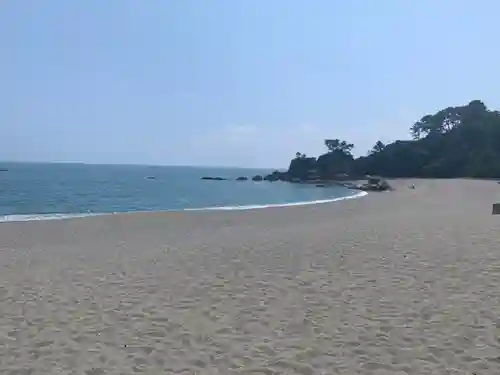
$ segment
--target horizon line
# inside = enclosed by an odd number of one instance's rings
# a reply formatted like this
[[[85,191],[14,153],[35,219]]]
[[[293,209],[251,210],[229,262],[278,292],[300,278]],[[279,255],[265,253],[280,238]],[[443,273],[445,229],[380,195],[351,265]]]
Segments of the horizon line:
[[[132,163],[121,163],[99,162],[89,162],[67,161],[44,161],[22,160],[0,160],[0,164],[59,164],[78,165],[101,166],[126,166],[149,167],[166,167],[189,168],[202,168],[241,169],[266,169],[275,170],[286,169],[286,167],[272,167],[242,166],[238,166],[208,165],[184,164],[154,164]]]

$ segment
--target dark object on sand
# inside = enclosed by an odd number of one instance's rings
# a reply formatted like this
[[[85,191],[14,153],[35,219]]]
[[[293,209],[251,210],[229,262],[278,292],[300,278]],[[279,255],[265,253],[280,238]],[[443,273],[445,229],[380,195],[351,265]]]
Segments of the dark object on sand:
[[[495,215],[500,214],[500,203],[494,203],[492,207],[492,214]]]
[[[393,190],[392,188],[386,180],[381,177],[371,176],[367,176],[368,183],[364,184],[359,187],[360,190],[369,191],[388,191]]]

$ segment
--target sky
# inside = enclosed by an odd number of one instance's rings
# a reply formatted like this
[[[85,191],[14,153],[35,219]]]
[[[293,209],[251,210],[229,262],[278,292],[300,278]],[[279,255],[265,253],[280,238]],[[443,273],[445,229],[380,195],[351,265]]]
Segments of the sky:
[[[2,0],[0,6],[0,160],[175,165],[239,166],[250,167],[286,167],[297,151],[316,156],[325,151],[324,138],[338,138],[355,143],[355,155],[364,155],[378,139],[385,142],[409,138],[409,127],[424,115],[446,107],[480,99],[490,108],[500,108],[500,50],[498,46],[498,18],[500,2],[481,0],[369,0],[347,1],[319,0],[84,0]]]

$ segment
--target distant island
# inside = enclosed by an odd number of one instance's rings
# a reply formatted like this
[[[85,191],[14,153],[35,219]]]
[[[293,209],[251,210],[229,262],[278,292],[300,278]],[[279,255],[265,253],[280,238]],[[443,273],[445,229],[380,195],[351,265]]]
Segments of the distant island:
[[[389,144],[377,141],[367,155],[356,158],[351,154],[354,144],[338,139],[325,139],[324,143],[328,151],[318,157],[310,157],[298,151],[291,161],[288,170],[283,172],[276,171],[266,176],[254,176],[253,181],[267,180],[272,181],[280,180],[301,183],[307,183],[363,179],[366,175],[393,178],[403,177],[410,178],[457,178],[461,177],[482,178],[500,178],[500,112],[488,109],[482,101],[474,100],[466,105],[446,108],[435,113],[426,115],[410,127],[413,140],[399,140]]]

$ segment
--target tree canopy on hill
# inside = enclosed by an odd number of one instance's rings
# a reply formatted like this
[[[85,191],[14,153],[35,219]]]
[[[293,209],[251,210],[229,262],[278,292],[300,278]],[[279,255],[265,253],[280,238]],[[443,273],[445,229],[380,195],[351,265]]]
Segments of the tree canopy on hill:
[[[290,178],[305,178],[311,169],[323,179],[335,179],[340,173],[359,176],[367,174],[381,175],[389,177],[430,177],[441,178],[464,177],[489,178],[500,177],[500,112],[488,109],[482,101],[474,100],[466,105],[446,108],[434,114],[425,115],[410,128],[413,140],[397,141],[386,145],[379,140],[367,155],[355,159],[351,153],[354,145],[338,139],[324,140],[328,151],[316,159],[308,157],[297,158],[292,161],[288,173]]]

